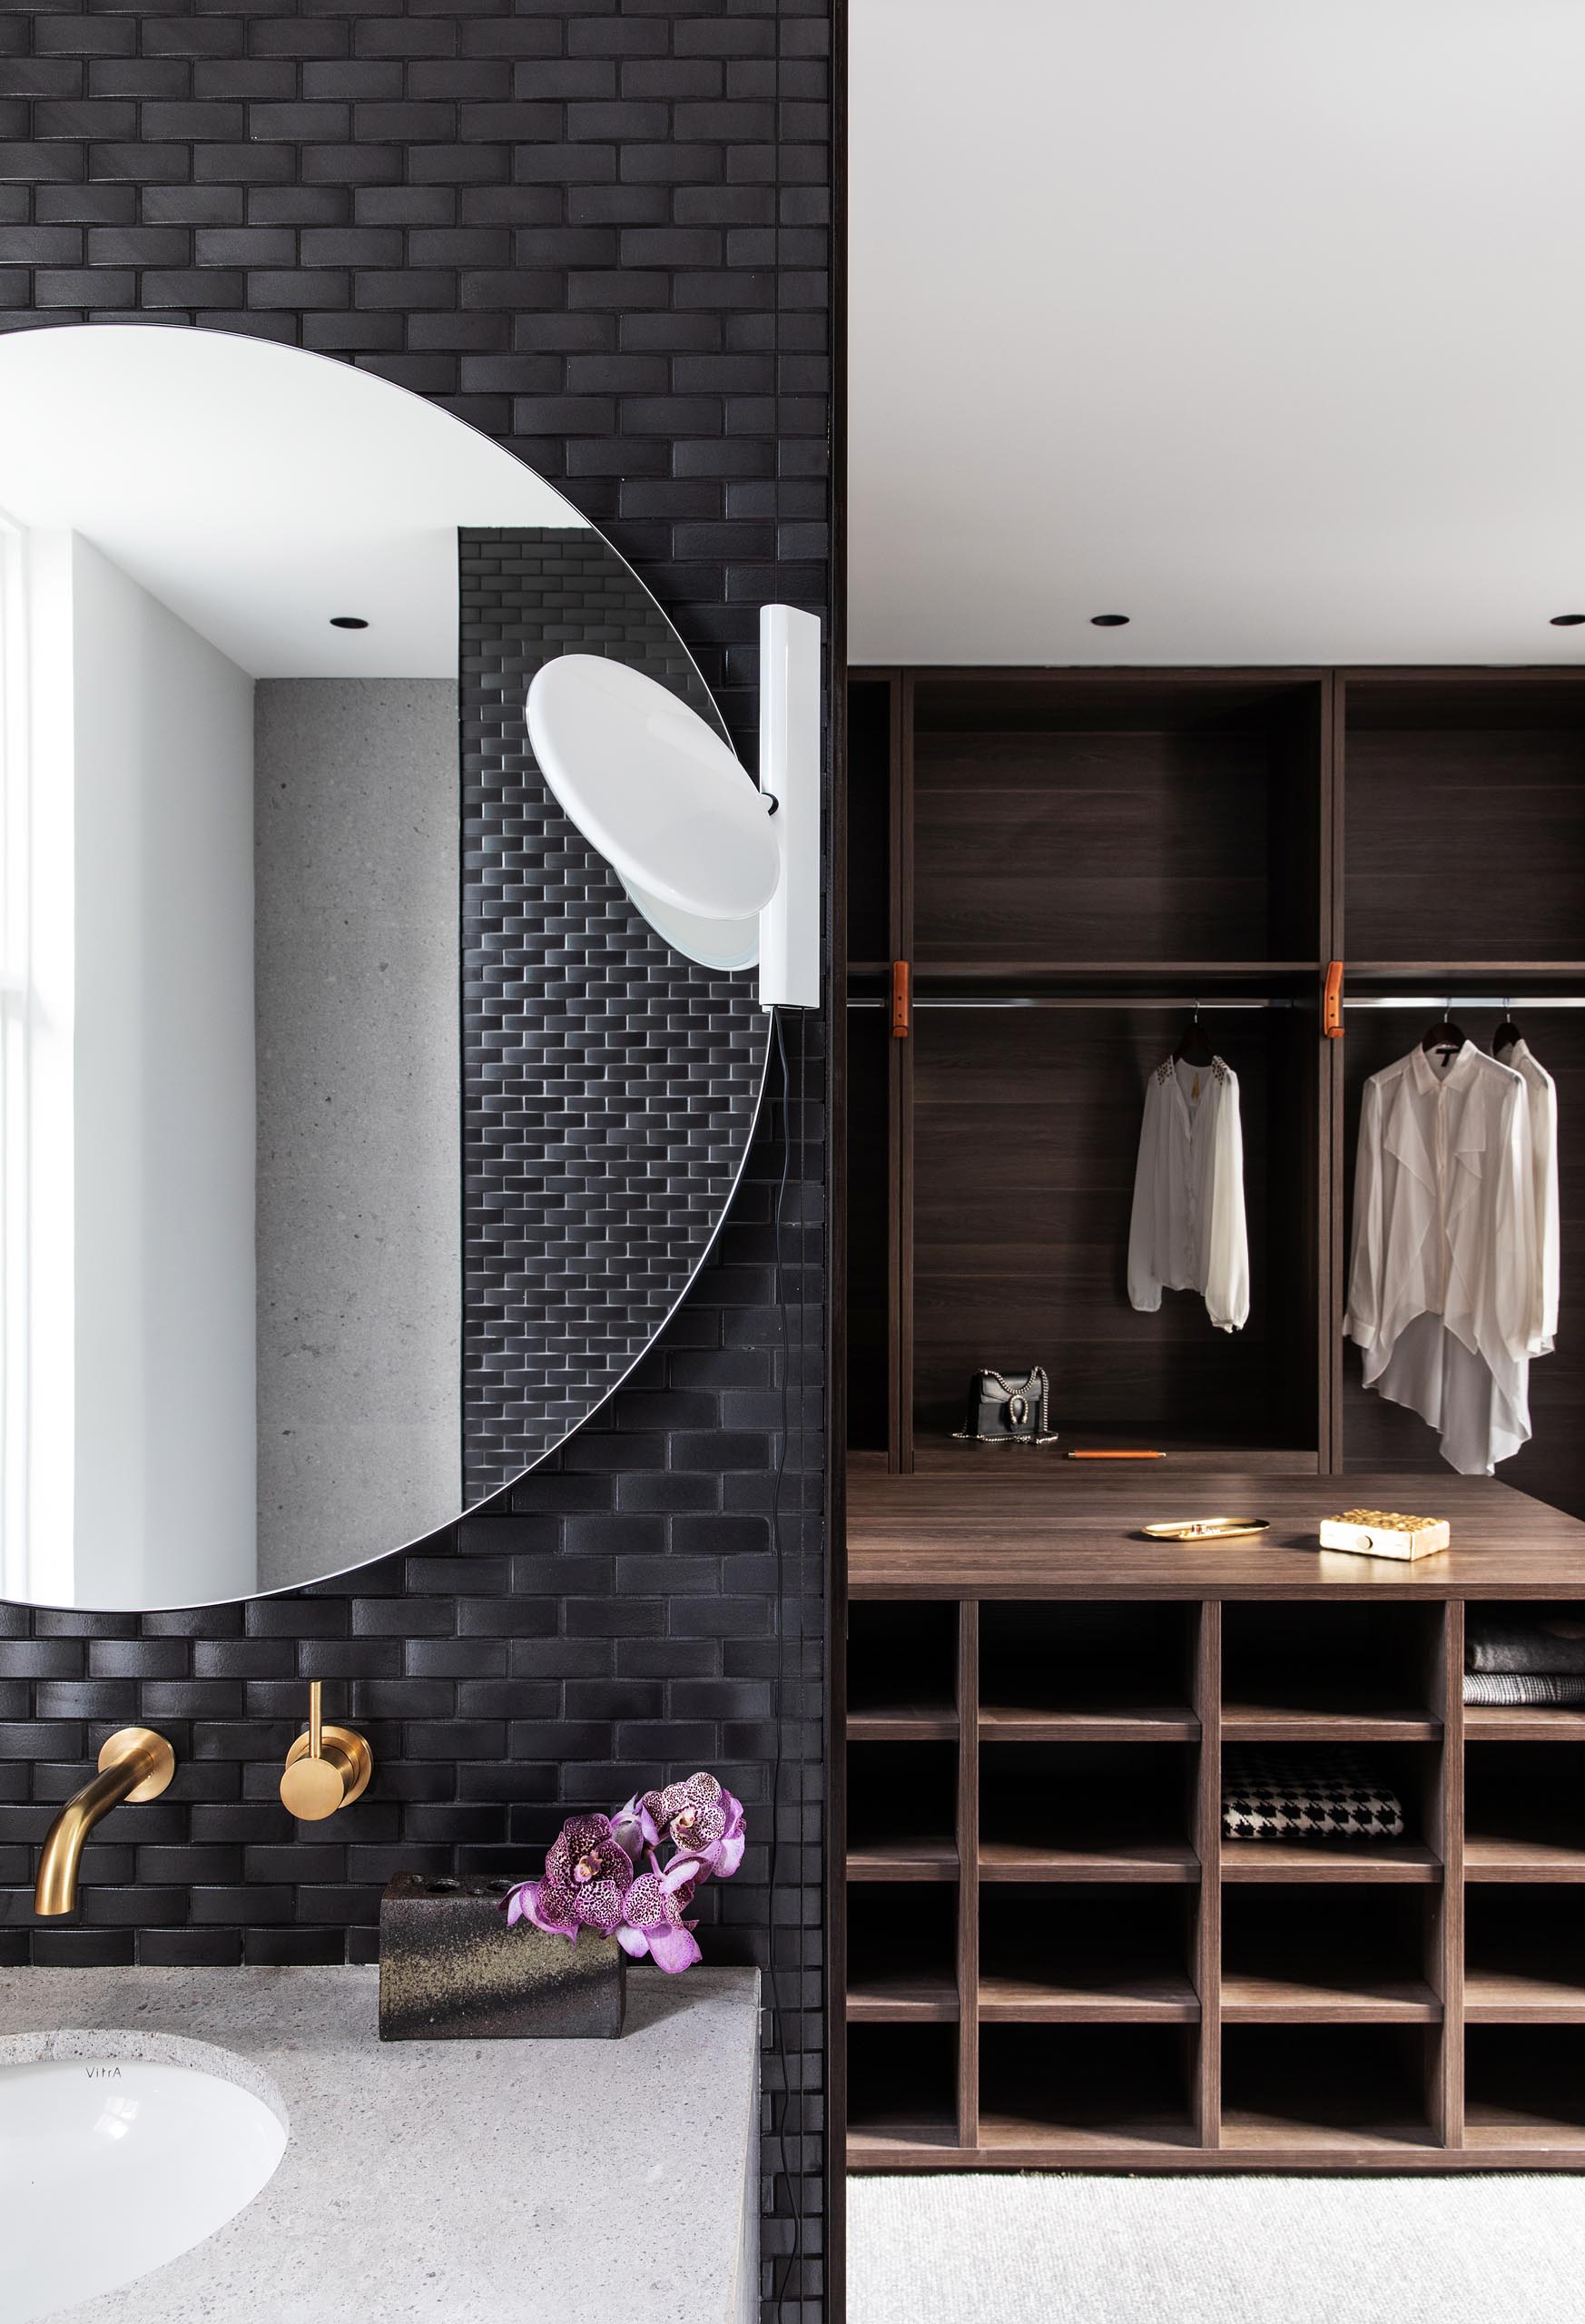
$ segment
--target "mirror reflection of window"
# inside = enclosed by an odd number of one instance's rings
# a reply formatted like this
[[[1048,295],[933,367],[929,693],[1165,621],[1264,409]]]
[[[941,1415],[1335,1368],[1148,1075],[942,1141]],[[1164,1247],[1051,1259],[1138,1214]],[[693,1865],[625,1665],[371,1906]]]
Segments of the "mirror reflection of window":
[[[0,512],[0,1595],[25,1595],[28,1525],[28,1072],[30,986],[26,913],[27,699],[25,531]]]

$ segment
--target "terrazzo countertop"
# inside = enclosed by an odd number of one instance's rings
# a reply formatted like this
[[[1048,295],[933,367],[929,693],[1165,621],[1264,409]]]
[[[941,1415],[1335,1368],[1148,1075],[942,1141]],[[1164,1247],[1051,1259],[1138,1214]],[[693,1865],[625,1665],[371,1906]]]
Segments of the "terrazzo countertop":
[[[281,2164],[258,2197],[207,2240],[127,2286],[59,2312],[78,2324],[565,2324],[568,2315],[617,2317],[631,2324],[735,2324],[757,2312],[758,1974],[699,1966],[674,1979],[647,1969],[628,1975],[626,2028],[620,2040],[379,2042],[376,1969],[25,1970],[0,1973],[0,2067],[53,2054],[162,2059],[200,2067],[243,2084],[285,2118],[290,2138]]]

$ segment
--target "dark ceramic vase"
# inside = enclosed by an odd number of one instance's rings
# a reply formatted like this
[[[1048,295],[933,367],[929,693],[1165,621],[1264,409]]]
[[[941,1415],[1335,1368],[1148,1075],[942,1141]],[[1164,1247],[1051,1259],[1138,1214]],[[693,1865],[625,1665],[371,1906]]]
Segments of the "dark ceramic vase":
[[[500,1879],[439,1879],[399,1873],[382,1895],[379,1927],[379,2035],[383,2040],[476,2038],[615,2038],[623,2031],[626,1956],[617,1941],[584,1930],[575,1944],[521,1922],[508,1928],[501,1901],[517,1883]]]

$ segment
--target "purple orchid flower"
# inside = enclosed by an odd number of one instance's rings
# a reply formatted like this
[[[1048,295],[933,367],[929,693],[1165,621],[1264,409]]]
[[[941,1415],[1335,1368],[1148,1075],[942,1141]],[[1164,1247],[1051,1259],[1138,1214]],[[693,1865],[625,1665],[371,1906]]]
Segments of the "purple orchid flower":
[[[547,1853],[544,1875],[538,1883],[524,1883],[505,1899],[508,1926],[523,1917],[547,1933],[564,1935],[575,1944],[581,1926],[593,1927],[605,1936],[613,1934],[623,1920],[623,1898],[634,1881],[634,1862],[614,1836],[611,1819],[597,1814],[567,1819]]]
[[[705,1870],[712,1876],[724,1878],[732,1876],[741,1866],[746,1849],[745,1814],[741,1802],[724,1789],[721,1795],[721,1809],[724,1818],[724,1827],[719,1837],[696,1849],[699,1858]]]
[[[698,1887],[709,1876],[729,1877],[740,1867],[746,1846],[744,1812],[740,1802],[707,1773],[698,1772],[684,1781],[634,1797],[610,1818],[596,1814],[568,1819],[548,1851],[541,1880],[520,1884],[502,1901],[509,1927],[522,1922],[575,1943],[584,1926],[616,1938],[626,1953],[636,1958],[651,1957],[667,1974],[677,1974],[703,1957],[686,1915]],[[663,1866],[658,1852],[665,1843],[674,1850],[670,1863]]]
[[[699,1856],[709,1873],[725,1877],[737,1871],[744,1852],[744,1815],[742,1806],[713,1776],[700,1771],[684,1781],[645,1795],[638,1804],[643,1812],[681,1851]]]
[[[666,1974],[678,1974],[702,1958],[700,1948],[684,1915],[694,1892],[700,1869],[695,1860],[679,1856],[661,1873],[646,1873],[631,1885],[623,1902],[623,1924],[616,1931],[618,1941],[629,1955],[641,1959],[647,1954]]]
[[[611,1820],[613,1836],[636,1866],[645,1854],[659,1848],[661,1833],[649,1809],[648,1801],[658,1798],[659,1794],[646,1795],[635,1795],[617,1811]]]

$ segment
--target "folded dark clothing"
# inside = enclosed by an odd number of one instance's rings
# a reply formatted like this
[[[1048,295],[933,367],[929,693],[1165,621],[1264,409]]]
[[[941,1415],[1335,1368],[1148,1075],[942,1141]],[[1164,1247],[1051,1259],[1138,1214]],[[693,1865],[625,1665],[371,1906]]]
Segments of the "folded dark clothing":
[[[1222,1832],[1228,1840],[1344,1839],[1401,1837],[1405,1827],[1400,1800],[1391,1788],[1378,1778],[1364,1758],[1344,1748],[1324,1746],[1291,1752],[1229,1746],[1223,1755]]]
[[[1470,1671],[1585,1676],[1585,1620],[1574,1610],[1542,1606],[1522,1613],[1470,1606],[1466,1617],[1466,1667]]]
[[[1463,1679],[1463,1699],[1466,1705],[1564,1707],[1585,1704],[1585,1674],[1467,1671]]]

